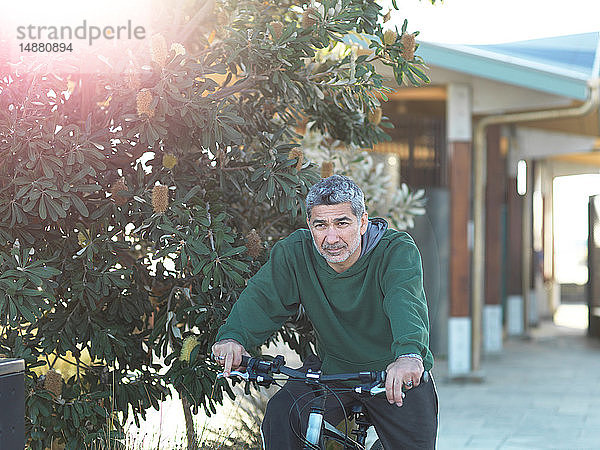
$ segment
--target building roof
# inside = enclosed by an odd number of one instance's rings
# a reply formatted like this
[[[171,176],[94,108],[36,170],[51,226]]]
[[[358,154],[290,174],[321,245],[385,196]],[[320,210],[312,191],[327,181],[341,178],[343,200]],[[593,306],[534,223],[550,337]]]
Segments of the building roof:
[[[455,45],[420,42],[418,53],[429,66],[435,66],[494,80],[580,100],[587,99],[588,82],[599,76],[600,54],[599,50],[600,32],[587,33],[489,45]]]

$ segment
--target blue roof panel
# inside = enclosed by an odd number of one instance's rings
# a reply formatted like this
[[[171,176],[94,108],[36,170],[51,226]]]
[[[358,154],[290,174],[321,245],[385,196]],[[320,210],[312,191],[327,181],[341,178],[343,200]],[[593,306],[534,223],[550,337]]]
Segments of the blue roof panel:
[[[472,45],[468,46],[504,55],[517,57],[538,63],[551,65],[577,72],[589,78],[593,76],[592,72],[594,65],[598,43],[598,33],[583,33],[572,35],[562,36],[508,43],[487,45]]]
[[[483,45],[455,45],[421,42],[418,52],[428,65],[441,67],[528,88],[582,100],[587,97],[588,81],[597,77],[600,63],[598,52],[600,33],[594,32],[501,44]]]

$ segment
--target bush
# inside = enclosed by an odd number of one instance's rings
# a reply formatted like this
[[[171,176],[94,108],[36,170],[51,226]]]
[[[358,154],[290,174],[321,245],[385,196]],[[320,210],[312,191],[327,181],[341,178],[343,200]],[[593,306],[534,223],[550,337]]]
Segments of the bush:
[[[216,3],[212,14],[207,14],[207,2],[190,0],[161,10],[162,33],[152,38],[152,48],[124,62],[119,54],[102,55],[107,64],[128,68],[120,72],[86,74],[77,70],[78,60],[67,57],[50,62],[14,61],[0,80],[0,354],[26,359],[27,447],[41,450],[59,442],[74,450],[100,442],[116,446],[129,413],[138,421],[149,407],[157,408],[173,385],[190,409],[212,412],[230,386],[215,382],[216,367],[208,358],[214,335],[249,278],[265,262],[271,244],[303,223],[303,197],[320,174],[299,149],[301,124],[314,121],[314,127],[343,142],[367,148],[387,137],[373,116],[386,92],[379,63],[390,65],[398,82],[427,81],[406,26],[384,39],[383,9],[371,0],[324,1],[313,8],[304,3],[224,0]],[[348,51],[341,58],[324,60],[319,55],[341,45]],[[368,52],[358,50],[349,37],[368,34]]]

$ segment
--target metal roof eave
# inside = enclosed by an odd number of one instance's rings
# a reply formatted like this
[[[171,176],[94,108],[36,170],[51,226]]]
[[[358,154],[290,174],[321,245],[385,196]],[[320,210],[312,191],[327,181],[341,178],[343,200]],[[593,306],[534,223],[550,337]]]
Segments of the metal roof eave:
[[[583,75],[562,69],[558,69],[550,71],[543,68],[554,69],[551,67],[524,61],[528,65],[518,64],[518,58],[507,58],[502,55],[462,46],[448,46],[423,42],[419,42],[418,52],[427,65],[440,67],[502,82],[579,100],[585,100],[588,95],[588,81]]]

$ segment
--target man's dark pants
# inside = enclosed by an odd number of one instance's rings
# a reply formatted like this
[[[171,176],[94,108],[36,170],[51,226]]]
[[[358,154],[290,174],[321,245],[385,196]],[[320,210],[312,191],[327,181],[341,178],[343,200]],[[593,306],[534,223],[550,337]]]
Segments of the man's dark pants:
[[[348,412],[353,404],[363,403],[383,445],[385,450],[418,449],[434,449],[437,435],[438,400],[432,376],[429,381],[407,391],[401,408],[389,403],[383,394],[373,397],[361,397],[352,392],[338,395],[339,399],[332,395],[328,396],[325,412],[325,420],[335,425],[344,420],[344,412],[340,406],[340,400]],[[288,381],[269,401],[262,426],[262,433],[266,450],[293,450],[302,448],[300,436],[304,436],[309,413],[315,397],[311,387],[300,381]],[[320,367],[320,361],[309,358],[302,369],[313,369]]]

